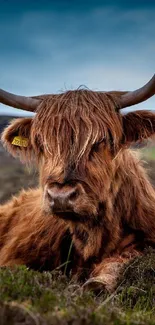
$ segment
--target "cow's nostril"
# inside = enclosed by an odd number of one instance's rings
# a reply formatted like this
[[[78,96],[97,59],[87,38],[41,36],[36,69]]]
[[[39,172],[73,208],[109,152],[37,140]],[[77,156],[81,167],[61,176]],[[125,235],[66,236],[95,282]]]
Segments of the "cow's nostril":
[[[72,201],[76,200],[79,194],[79,191],[76,189],[70,193],[68,199],[70,200],[68,201]]]
[[[50,190],[47,190],[47,197],[49,200],[50,202],[52,199],[52,195]]]

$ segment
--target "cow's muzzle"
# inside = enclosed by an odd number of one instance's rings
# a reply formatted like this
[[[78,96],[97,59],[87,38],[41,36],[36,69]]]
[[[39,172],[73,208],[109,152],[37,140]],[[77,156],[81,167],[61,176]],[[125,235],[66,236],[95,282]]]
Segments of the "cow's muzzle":
[[[54,185],[50,187],[47,187],[46,191],[46,195],[51,209],[53,213],[70,212],[74,211],[74,208],[78,201],[82,193],[82,189],[80,185],[68,186],[70,185],[61,185],[57,184],[59,185]]]

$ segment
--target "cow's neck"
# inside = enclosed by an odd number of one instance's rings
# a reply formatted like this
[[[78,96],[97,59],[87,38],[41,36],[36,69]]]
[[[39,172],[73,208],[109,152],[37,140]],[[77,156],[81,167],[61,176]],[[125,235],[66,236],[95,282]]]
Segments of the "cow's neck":
[[[136,156],[135,153],[130,150],[124,150],[118,157],[115,162],[115,169],[116,169],[113,181],[112,181],[108,199],[111,206],[113,219],[112,217],[111,224],[112,224],[117,220],[118,224],[122,229],[126,226],[130,228],[134,232],[141,231],[146,241],[155,241],[155,236],[154,238],[155,230],[155,192],[149,180],[145,170]]]
[[[82,256],[85,261],[93,258],[96,262],[103,258],[103,256],[107,256],[111,253],[116,249],[120,239],[121,230],[118,224],[118,220],[115,220],[112,224],[111,218],[107,218],[105,214],[109,213],[109,209],[104,209],[100,211],[100,217],[98,218],[102,218],[102,222],[99,221],[98,224],[94,225],[79,223],[70,223],[70,232],[72,233],[72,237],[74,245],[79,254]]]

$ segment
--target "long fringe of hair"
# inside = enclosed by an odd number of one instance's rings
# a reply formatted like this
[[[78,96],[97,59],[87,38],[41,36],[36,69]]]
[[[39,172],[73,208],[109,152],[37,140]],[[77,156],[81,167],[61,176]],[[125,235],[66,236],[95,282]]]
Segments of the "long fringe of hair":
[[[70,91],[57,95],[48,95],[43,97],[43,100],[38,109],[32,125],[31,134],[31,138],[36,151],[41,147],[54,157],[55,153],[60,159],[64,159],[68,160],[69,157],[75,163],[79,161],[83,155],[87,155],[94,144],[103,140],[107,141],[112,140],[114,148],[118,146],[118,142],[122,134],[122,130],[121,115],[119,114],[117,109],[118,105],[117,103],[118,97],[115,93],[107,93],[91,91],[84,89],[79,89],[74,91]]]

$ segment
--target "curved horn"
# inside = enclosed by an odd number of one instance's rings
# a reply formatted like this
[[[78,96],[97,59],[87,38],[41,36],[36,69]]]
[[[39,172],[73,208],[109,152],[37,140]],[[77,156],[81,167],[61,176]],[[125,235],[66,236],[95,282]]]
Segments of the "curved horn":
[[[41,100],[39,99],[34,98],[30,97],[21,96],[10,93],[5,91],[1,89],[0,90],[0,103],[2,103],[9,106],[20,109],[23,109],[27,111],[35,112],[38,106],[41,102]]]
[[[149,82],[142,87],[134,91],[128,92],[125,94],[121,96],[120,103],[120,108],[123,108],[137,104],[146,100],[153,96],[155,93],[155,75],[154,75]]]

